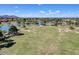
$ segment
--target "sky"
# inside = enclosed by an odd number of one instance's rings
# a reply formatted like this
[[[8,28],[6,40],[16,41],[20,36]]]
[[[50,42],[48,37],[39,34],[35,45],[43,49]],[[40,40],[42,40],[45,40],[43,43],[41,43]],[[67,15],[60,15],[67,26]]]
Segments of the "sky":
[[[21,17],[79,17],[79,4],[0,4],[0,15],[13,15]]]

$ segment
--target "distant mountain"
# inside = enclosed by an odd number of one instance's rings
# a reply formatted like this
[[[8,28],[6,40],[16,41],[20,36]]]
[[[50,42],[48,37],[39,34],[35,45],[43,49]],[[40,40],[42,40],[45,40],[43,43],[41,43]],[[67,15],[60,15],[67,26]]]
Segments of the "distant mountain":
[[[1,15],[0,18],[20,18],[14,15]]]

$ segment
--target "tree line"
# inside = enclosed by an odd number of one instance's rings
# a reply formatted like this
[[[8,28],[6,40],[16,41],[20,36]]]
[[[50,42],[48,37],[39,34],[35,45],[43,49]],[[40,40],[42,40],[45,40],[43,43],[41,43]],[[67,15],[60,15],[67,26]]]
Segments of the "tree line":
[[[9,23],[13,22],[17,22],[18,26],[21,26],[26,27],[26,25],[37,25],[40,26],[38,25],[49,26],[47,25],[54,26],[59,26],[57,25],[66,26],[79,26],[79,18],[10,18],[12,19],[7,19]]]

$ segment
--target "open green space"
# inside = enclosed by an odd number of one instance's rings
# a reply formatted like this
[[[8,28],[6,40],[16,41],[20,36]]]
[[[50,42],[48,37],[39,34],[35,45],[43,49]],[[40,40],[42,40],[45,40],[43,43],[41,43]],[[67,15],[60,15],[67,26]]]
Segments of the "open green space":
[[[12,46],[8,48],[3,48],[0,50],[0,54],[9,54],[12,55],[10,54],[14,55],[12,54],[16,55],[14,54],[19,55],[54,55],[52,54],[56,55],[65,54],[63,55],[68,54],[66,55],[71,54],[79,54],[79,33],[75,33],[74,31],[72,32],[58,32],[59,27],[60,28],[64,28],[62,27],[51,26],[47,26],[41,27],[34,26],[27,28],[31,31],[30,32],[24,31],[21,32],[25,34],[24,35],[18,36],[14,36],[9,39],[11,39],[15,41],[17,43]]]

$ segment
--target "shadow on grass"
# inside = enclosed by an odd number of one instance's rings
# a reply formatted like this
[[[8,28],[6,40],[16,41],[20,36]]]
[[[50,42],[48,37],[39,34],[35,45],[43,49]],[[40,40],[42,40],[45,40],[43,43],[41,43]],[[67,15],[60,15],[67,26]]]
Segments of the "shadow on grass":
[[[4,40],[2,43],[1,45],[0,43],[0,48],[8,48],[13,46],[16,42],[13,41],[15,40],[10,40],[12,39],[8,40]]]
[[[14,36],[19,36],[24,35],[24,33],[18,33]]]
[[[14,35],[10,35],[6,37],[1,41],[0,42],[1,42],[0,45],[0,49],[4,48],[8,48],[13,46],[13,45],[17,43],[13,41],[15,40],[13,40],[8,38],[15,36],[20,36],[25,34],[21,33],[18,33]]]

